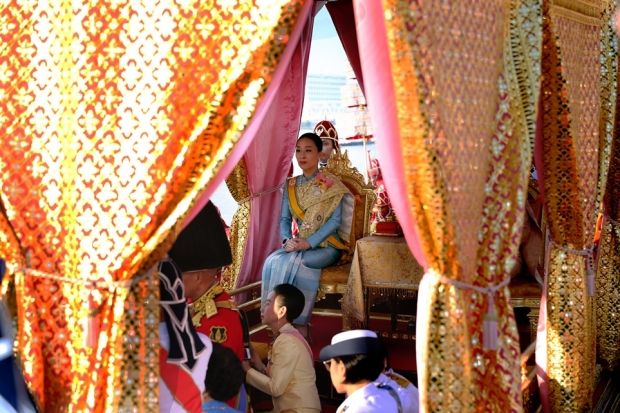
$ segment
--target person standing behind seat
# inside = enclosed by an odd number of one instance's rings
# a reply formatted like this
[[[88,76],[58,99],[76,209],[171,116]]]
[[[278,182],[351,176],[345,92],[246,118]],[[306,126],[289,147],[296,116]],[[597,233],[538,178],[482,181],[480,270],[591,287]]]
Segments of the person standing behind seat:
[[[222,267],[232,263],[231,249],[219,213],[210,200],[195,217],[179,234],[168,254],[180,267],[183,273],[183,281],[186,294],[190,302],[189,307],[192,322],[197,331],[208,336],[212,342],[219,343],[233,350],[240,360],[244,360],[244,335],[240,312],[230,296],[217,281],[217,277]],[[237,396],[228,401],[229,406],[242,411],[246,411],[247,401],[245,390],[243,389]]]
[[[243,363],[247,383],[272,396],[274,408],[273,413],[287,412],[306,413],[317,413],[321,411],[321,407],[316,384],[316,378],[312,353],[310,346],[297,330],[291,325],[292,321],[298,317],[304,307],[304,295],[299,289],[289,284],[282,284],[275,287],[268,297],[264,305],[261,309],[261,319],[277,336],[268,355],[269,363],[265,367],[256,350],[251,346],[252,359]]]
[[[400,400],[395,390],[389,386],[375,383],[383,369],[383,358],[378,339],[376,333],[366,330],[351,330],[337,334],[332,338],[331,345],[327,346],[321,350],[320,357],[330,374],[332,383],[338,393],[347,393],[347,398],[338,409],[336,413],[401,413]]]
[[[313,131],[322,140],[323,146],[319,160],[319,167],[321,168],[327,166],[333,152],[337,154],[340,153],[340,148],[338,140],[338,134],[334,125],[330,122],[326,120],[318,122]]]
[[[241,413],[227,405],[226,401],[238,394],[244,379],[245,375],[241,362],[231,349],[218,343],[213,343],[213,351],[208,366],[208,371],[205,380],[205,391],[203,395],[202,413],[216,411],[222,413]]]

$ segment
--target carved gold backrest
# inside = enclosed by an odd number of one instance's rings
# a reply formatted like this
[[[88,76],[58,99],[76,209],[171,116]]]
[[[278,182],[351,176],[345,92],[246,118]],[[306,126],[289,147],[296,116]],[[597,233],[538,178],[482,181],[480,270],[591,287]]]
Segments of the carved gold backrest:
[[[355,201],[351,234],[349,245],[349,255],[352,259],[355,248],[356,241],[370,234],[372,210],[376,199],[376,195],[374,191],[377,188],[371,184],[366,184],[363,175],[351,163],[348,156],[348,150],[342,153],[332,155],[327,166],[323,169],[337,176],[347,187],[353,195]]]

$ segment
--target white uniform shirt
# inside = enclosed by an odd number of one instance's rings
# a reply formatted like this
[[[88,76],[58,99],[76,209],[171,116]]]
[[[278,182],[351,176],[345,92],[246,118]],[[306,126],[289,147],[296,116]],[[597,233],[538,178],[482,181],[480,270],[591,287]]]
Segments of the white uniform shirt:
[[[398,413],[398,406],[396,401],[389,391],[377,388],[375,383],[371,383],[366,386],[357,390],[348,397],[338,408],[337,413]]]
[[[380,375],[374,383],[377,384],[385,384],[389,386],[397,392],[401,403],[402,413],[419,413],[419,396],[417,388],[405,378],[390,370],[387,372],[400,377],[404,380],[408,382],[407,386],[403,387],[389,377],[382,373]]]
[[[205,392],[205,380],[209,361],[213,348],[211,341],[206,335],[198,332],[198,335],[207,348],[199,357],[196,365],[193,370],[192,377],[201,394]],[[159,401],[160,413],[185,413],[187,412],[175,399],[161,377],[159,383]],[[159,326],[160,338],[160,345],[168,352],[170,343],[168,331],[165,322],[161,322]]]

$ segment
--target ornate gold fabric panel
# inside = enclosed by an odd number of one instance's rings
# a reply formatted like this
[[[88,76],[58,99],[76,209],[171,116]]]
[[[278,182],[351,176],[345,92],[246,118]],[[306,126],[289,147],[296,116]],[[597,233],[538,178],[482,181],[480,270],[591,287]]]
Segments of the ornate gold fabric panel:
[[[120,373],[120,389],[117,394],[108,395],[107,405],[113,406],[112,410],[121,413],[145,412],[158,411],[159,383],[159,325],[160,317],[159,294],[159,279],[155,270],[151,276],[130,288],[124,303],[124,319],[121,325],[122,329],[118,345],[123,347],[123,356],[118,360]],[[135,388],[139,382],[143,393],[136,393]]]
[[[26,266],[25,259],[22,254],[22,248],[8,218],[0,195],[0,255],[8,264]]]
[[[617,293],[618,285],[620,285],[620,226],[612,223],[607,220],[602,229],[599,247],[599,255],[596,282],[597,355],[604,368],[611,370],[619,366],[620,356],[620,324],[617,319],[620,312],[620,297]],[[616,185],[620,185],[620,181],[616,181]]]
[[[499,77],[499,102],[496,119],[497,125],[491,144],[491,160],[489,173],[485,187],[485,206],[482,213],[483,221],[480,233],[477,266],[478,277],[476,283],[482,285],[496,285],[505,280],[516,261],[523,227],[533,149],[536,111],[540,84],[540,60],[542,52],[542,28],[539,22],[543,14],[541,0],[513,1],[509,9],[510,16],[507,20],[503,65],[503,75]],[[475,406],[485,406],[487,411],[509,412],[522,410],[521,401],[519,366],[520,345],[507,285],[495,294],[496,310],[502,350],[497,352],[484,351],[480,344],[483,340],[483,333],[481,328],[472,331],[473,375],[478,392],[474,393]],[[472,307],[476,305],[476,311],[471,312],[476,319],[472,325],[482,325],[487,300],[484,294],[472,294]],[[498,370],[508,374],[497,375]]]
[[[615,152],[615,158],[611,153],[620,149],[616,142],[620,127],[616,121],[617,103],[618,47],[612,16],[618,1],[612,1],[607,7],[603,16],[603,24],[601,28],[601,114],[599,156],[599,191],[597,204],[601,211],[605,209],[602,200],[606,187],[608,192],[607,201],[609,214],[618,202],[620,179],[618,172],[618,162],[619,152]],[[620,299],[615,292],[620,282],[620,230],[607,218],[601,230],[599,245],[596,285],[597,357],[606,368],[611,369],[617,367],[620,356],[620,329],[616,315],[620,309]],[[608,183],[608,171],[611,171],[611,179]]]
[[[609,2],[602,16],[603,23],[600,30],[601,42],[601,82],[599,140],[599,170],[597,204],[600,207],[604,190],[606,185],[607,175],[614,129],[614,123],[616,110],[617,88],[618,60],[618,44],[617,37],[614,30],[612,16],[617,6],[617,0],[614,0]]]
[[[136,2],[109,0],[94,2],[28,2],[7,0],[0,11],[0,84],[5,94],[0,109],[0,125],[5,134],[0,160],[1,193],[10,227],[1,226],[0,250],[30,258],[31,270],[7,252],[17,287],[20,343],[25,375],[43,410],[64,411],[69,404],[77,411],[108,411],[119,399],[124,352],[129,350],[119,338],[122,331],[132,331],[140,341],[146,329],[128,329],[124,305],[131,277],[144,273],[168,250],[174,230],[221,167],[247,125],[268,86],[300,12],[303,0],[281,0],[266,2],[254,0],[191,2],[183,0]],[[93,348],[84,344],[89,337],[82,322],[95,313],[102,330]],[[134,395],[146,395],[154,385],[138,380],[132,388]],[[136,309],[147,303],[136,297]],[[11,230],[17,242],[10,241]]]
[[[544,168],[545,208],[552,244],[549,255],[547,310],[547,371],[551,411],[585,411],[591,409],[594,382],[595,352],[595,323],[593,317],[593,299],[588,295],[586,280],[586,258],[567,249],[582,251],[589,248],[593,239],[597,193],[599,150],[600,42],[600,3],[592,3],[587,7],[598,7],[599,17],[582,8],[586,2],[545,2],[543,26],[543,114],[542,143]]]
[[[361,239],[357,241],[347,285],[342,304],[342,311],[354,325],[361,325],[367,318],[366,305],[369,298],[365,292],[371,289],[382,292],[386,300],[393,296],[410,296],[411,292],[419,289],[421,279],[425,270],[417,263],[403,237],[384,237],[375,235]]]
[[[541,57],[540,2],[529,1],[501,2],[451,2],[449,7],[437,2],[404,2],[384,0],[387,33],[397,104],[407,187],[413,206],[423,251],[433,273],[482,287],[499,285],[516,256],[526,194],[540,71],[536,69]],[[422,344],[420,359],[427,362],[419,371],[421,411],[477,411],[480,406],[488,406],[489,411],[521,411],[519,388],[518,337],[506,287],[494,295],[500,333],[498,352],[482,350],[482,319],[489,303],[487,295],[438,281],[431,282],[429,306],[430,322],[426,342]],[[463,40],[463,35],[475,39],[475,45]]]
[[[235,201],[239,202],[243,200],[248,200],[239,204],[232,221],[229,239],[233,258],[232,264],[223,270],[221,281],[221,285],[227,290],[235,289],[239,273],[244,258],[251,213],[251,201],[249,199],[251,195],[249,189],[245,162],[242,158],[226,180],[226,184]]]

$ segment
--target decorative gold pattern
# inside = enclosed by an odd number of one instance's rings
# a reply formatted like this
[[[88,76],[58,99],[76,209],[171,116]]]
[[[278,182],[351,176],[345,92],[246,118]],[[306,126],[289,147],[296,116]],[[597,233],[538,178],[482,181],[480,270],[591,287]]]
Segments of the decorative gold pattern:
[[[223,270],[220,283],[226,291],[235,288],[245,253],[251,213],[251,202],[245,202],[239,204],[232,220],[229,240],[233,259],[232,264]],[[226,184],[233,198],[238,202],[251,196],[249,189],[245,162],[242,158],[226,180]]]
[[[416,221],[422,249],[431,270],[446,277],[480,286],[499,285],[516,256],[526,192],[530,147],[533,136],[540,57],[540,4],[533,1],[494,2],[473,1],[431,2],[383,0],[396,98],[407,188]],[[484,405],[490,411],[521,411],[519,378],[517,334],[506,288],[495,295],[495,307],[499,317],[499,350],[490,354],[483,353],[480,332],[487,301],[486,296],[437,282],[421,293],[429,295],[429,305],[430,323],[418,358],[428,361],[419,370],[421,411],[476,411]],[[475,259],[482,247],[493,248],[492,260]],[[501,177],[502,173],[519,177],[514,181]],[[510,213],[516,208],[521,210],[520,217]]]
[[[555,245],[576,250],[587,248],[592,241],[597,197],[599,132],[600,32],[599,23],[591,23],[592,17],[575,18],[580,2],[565,0],[563,6],[572,10],[573,14],[556,13],[549,1],[543,2],[543,69],[542,138],[544,170],[545,208],[550,236],[554,243],[549,252],[547,309],[547,369],[550,407],[552,412],[567,411],[587,411],[591,409],[595,360],[593,302],[586,289],[585,257],[564,252]]]
[[[597,205],[600,206],[599,210],[602,210],[602,198],[606,184],[607,174],[609,167],[610,153],[614,130],[614,123],[616,110],[617,88],[618,61],[618,46],[617,37],[614,30],[612,17],[617,5],[617,0],[609,2],[602,17],[603,24],[601,27],[601,84],[600,109],[601,107],[599,130],[599,170],[597,200]]]
[[[376,199],[375,186],[364,183],[364,178],[355,167],[353,167],[348,157],[348,150],[343,152],[333,154],[327,166],[323,170],[333,174],[338,177],[354,196],[354,204],[353,219],[349,244],[348,261],[354,256],[357,241],[369,235],[371,222],[371,212]],[[345,294],[351,266],[350,264],[344,264],[324,268],[321,273],[317,295],[317,301],[325,298],[326,294]],[[345,317],[343,322],[347,325]]]
[[[386,299],[397,294],[406,294],[412,290],[417,291],[425,270],[416,261],[403,237],[389,237],[371,236],[358,240],[345,293],[343,299],[342,307],[345,317],[354,317],[363,324],[368,320],[367,306],[371,301],[378,302],[377,300],[371,300],[369,289],[381,290],[384,294],[378,294]]]
[[[598,267],[596,279],[597,286],[596,290],[597,312],[597,340],[598,356],[606,369],[612,369],[618,366],[620,358],[620,326],[618,322],[620,303],[620,297],[617,293],[617,287],[620,283],[620,227],[607,221],[603,226],[600,241]],[[616,180],[614,185],[619,186],[620,181]],[[608,179],[608,189],[610,182]]]
[[[364,237],[368,236],[370,232],[372,209],[376,200],[375,186],[370,184],[366,184],[363,176],[351,163],[348,157],[348,150],[341,153],[334,153],[330,159],[328,165],[322,170],[334,174],[345,185],[354,196],[354,214],[349,243],[349,256],[352,257],[354,253],[356,241]]]
[[[618,109],[617,93],[618,63],[618,49],[617,38],[613,28],[612,16],[617,6],[617,0],[609,4],[603,17],[604,23],[601,30],[601,113],[599,156],[599,189],[597,205],[601,205],[600,210],[607,209],[607,213],[618,219],[618,205],[620,198],[620,147],[618,140],[620,133],[620,123],[614,120]],[[615,292],[620,284],[620,229],[606,219],[601,230],[599,246],[596,284],[597,356],[605,368],[612,370],[617,367],[620,356],[620,326],[618,322],[620,311],[620,296]],[[607,205],[602,202],[604,193]]]
[[[217,282],[195,301],[188,305],[192,319],[192,324],[197,327],[201,326],[200,320],[205,316],[210,318],[218,313],[218,310],[214,299],[224,292],[224,288]]]
[[[155,265],[169,247],[175,230],[225,161],[247,125],[270,82],[300,12],[302,0],[261,1],[247,0],[201,2],[199,6],[183,0],[140,2],[105,0],[94,3],[65,0],[46,2],[8,0],[0,10],[0,87],[4,94],[0,122],[4,135],[0,161],[1,194],[11,232],[3,224],[0,250],[13,249],[13,269],[23,266],[16,245],[7,245],[12,230],[32,271],[13,272],[18,300],[18,342],[26,379],[43,411],[110,411],[118,404],[122,371],[140,371],[144,362],[137,347],[125,346],[119,338],[125,327],[127,287],[94,288],[93,281],[124,282]],[[84,320],[88,320],[90,300],[97,308],[101,331],[96,349],[85,346]],[[143,398],[154,386],[138,379],[128,389]],[[55,279],[29,276],[36,271],[52,274]]]
[[[543,12],[538,1],[514,2],[510,8],[510,17],[507,21],[507,32],[512,34],[505,37],[503,67],[503,73],[499,78],[499,103],[496,117],[497,125],[491,144],[493,158],[485,187],[486,197],[477,261],[478,273],[477,285],[496,285],[506,279],[518,256],[526,202],[533,148],[535,118],[540,80],[539,62],[542,45],[542,29],[537,23]],[[521,407],[520,393],[516,390],[520,381],[517,375],[496,375],[494,370],[518,372],[519,338],[512,306],[506,304],[510,302],[509,287],[504,287],[495,294],[500,335],[504,341],[502,356],[484,350],[475,344],[483,342],[483,333],[480,328],[471,332],[474,377],[480,388],[479,394],[474,394],[475,405],[486,405],[489,411],[519,411]],[[485,297],[474,293],[471,298],[472,304],[483,310]],[[481,326],[483,312],[472,313],[472,317],[481,317],[472,324]],[[495,392],[505,393],[506,397],[493,396]],[[528,13],[520,9],[527,7]],[[528,41],[521,41],[522,35]]]
[[[351,193],[348,189],[337,177],[326,170],[322,170],[315,178],[297,185],[296,182],[302,180],[303,176],[299,176],[288,179],[284,189],[285,191],[289,191],[289,207],[292,214],[300,223],[299,228],[299,237],[304,239],[308,238],[321,228],[325,222],[329,219],[345,195]],[[337,232],[341,240],[347,243],[350,239],[350,234],[339,230]],[[329,238],[318,245],[321,247],[327,247],[330,241]],[[289,189],[293,189],[295,196],[292,197]],[[324,184],[323,180],[327,180],[331,185]],[[292,203],[295,199],[297,204]],[[345,250],[349,247],[343,247]],[[293,207],[297,205],[298,208]]]
[[[131,287],[127,295],[124,305],[124,320],[121,325],[122,331],[118,339],[122,342],[123,356],[118,359],[120,374],[120,394],[113,394],[111,399],[107,401],[110,406],[115,406],[110,410],[126,413],[158,411],[159,407],[158,401],[159,357],[159,323],[160,317],[159,294],[159,279],[156,271],[152,271],[153,276]],[[144,394],[135,391],[136,383],[143,383]]]

